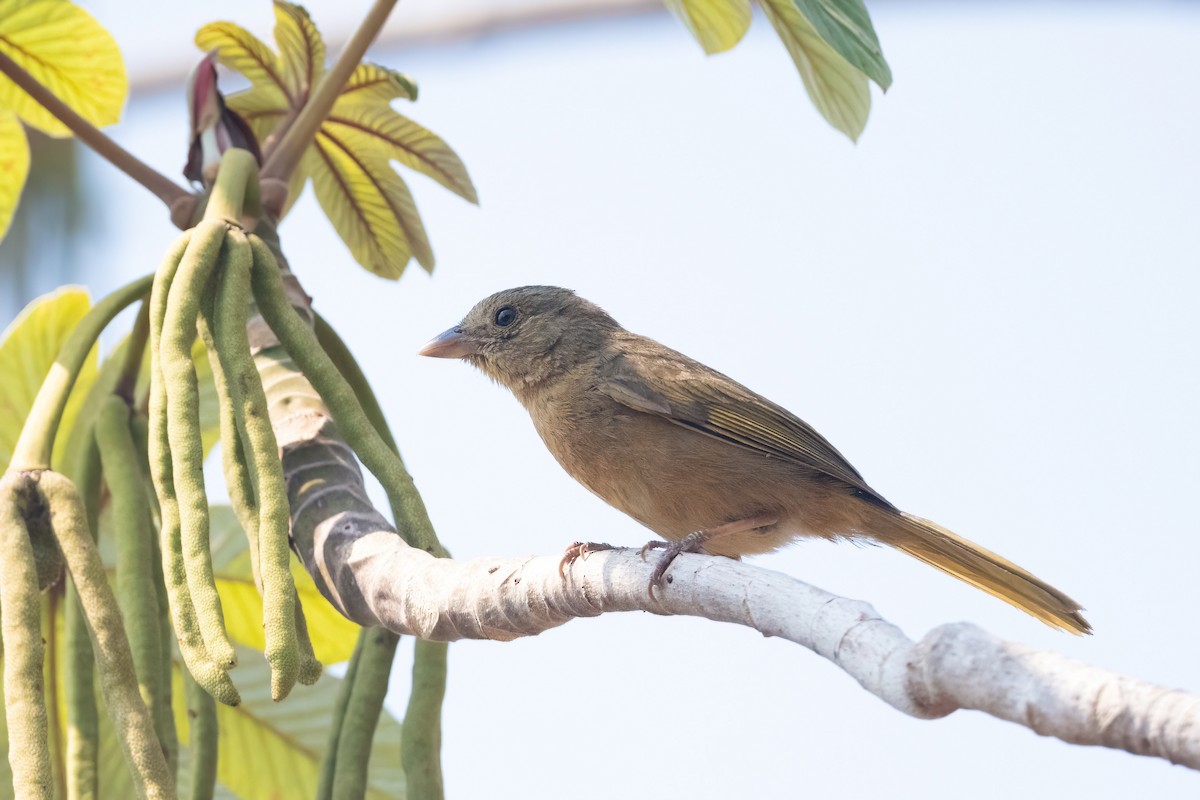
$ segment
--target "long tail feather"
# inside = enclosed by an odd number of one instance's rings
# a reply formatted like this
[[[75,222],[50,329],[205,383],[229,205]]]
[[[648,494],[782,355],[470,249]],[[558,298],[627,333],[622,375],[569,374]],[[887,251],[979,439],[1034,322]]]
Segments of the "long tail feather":
[[[1020,567],[930,521],[906,513],[896,516],[892,512],[888,526],[890,535],[880,536],[880,540],[926,563],[1013,605],[1052,627],[1076,634],[1091,634],[1092,628],[1080,613],[1082,607],[1071,598]]]

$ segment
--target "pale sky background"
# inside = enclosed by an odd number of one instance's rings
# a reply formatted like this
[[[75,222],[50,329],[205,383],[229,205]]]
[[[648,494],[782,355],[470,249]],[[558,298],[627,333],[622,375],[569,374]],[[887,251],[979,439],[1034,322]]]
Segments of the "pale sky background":
[[[727,373],[812,422],[892,501],[996,550],[1081,600],[1097,635],[1082,640],[1052,631],[1012,608],[889,549],[808,543],[751,562],[868,602],[915,639],[945,621],[972,620],[1001,636],[1172,687],[1200,691],[1200,529],[1195,500],[1200,479],[1200,226],[1200,111],[1196,87],[1200,8],[1189,2],[1117,3],[868,3],[896,79],[855,147],[818,117],[780,43],[761,16],[736,51],[708,60],[676,21],[664,14],[581,22],[371,55],[418,78],[422,99],[405,111],[446,138],[467,162],[483,203],[475,209],[421,176],[410,178],[439,261],[432,280],[415,265],[395,284],[357,268],[308,194],[282,228],[285,248],[317,307],[354,347],[377,389],[441,537],[458,557],[556,553],[576,538],[642,545],[649,533],[595,498],[559,470],[516,401],[464,364],[416,358],[414,351],[491,291],[532,282],[571,286],[622,321]],[[1062,798],[1195,797],[1197,773],[1110,750],[1071,746],[971,711],[930,723],[901,716],[813,653],[732,625],[615,613],[512,643],[465,642],[452,647],[443,754],[449,797],[795,797]],[[173,232],[157,202],[93,158],[86,168],[103,200],[85,243],[88,283],[98,294],[155,267]],[[185,105],[177,90],[135,98],[113,136],[173,176],[184,162]],[[197,11],[154,2],[133,16],[111,1],[89,5],[130,52],[150,37],[187,51]],[[318,25],[343,31],[368,2],[308,2]],[[200,19],[230,14],[269,33],[269,8],[210,2]],[[402,712],[412,645],[405,640],[389,703]]]

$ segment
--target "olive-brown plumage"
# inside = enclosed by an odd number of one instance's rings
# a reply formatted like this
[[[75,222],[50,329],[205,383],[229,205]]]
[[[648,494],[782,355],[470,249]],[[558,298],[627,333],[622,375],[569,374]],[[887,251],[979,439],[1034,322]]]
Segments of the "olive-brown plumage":
[[[1014,564],[930,522],[900,511],[878,494],[831,444],[799,418],[722,374],[648,338],[626,331],[604,311],[565,288],[534,286],[501,291],[477,304],[459,324],[427,344],[422,355],[464,358],[511,391],[526,408],[544,442],[566,471],[597,495],[669,541],[712,554],[731,557],[768,552],[800,536],[868,539],[888,544],[1011,603],[1052,626],[1078,633],[1091,632],[1075,601]],[[677,544],[661,567],[679,551]]]

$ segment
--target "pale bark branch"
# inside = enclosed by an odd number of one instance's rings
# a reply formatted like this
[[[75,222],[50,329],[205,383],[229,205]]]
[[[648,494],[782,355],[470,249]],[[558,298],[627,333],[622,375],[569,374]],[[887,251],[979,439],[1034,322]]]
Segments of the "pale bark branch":
[[[651,599],[646,587],[654,562],[643,562],[635,549],[600,552],[576,563],[560,578],[558,556],[477,559],[468,563],[436,558],[408,547],[386,529],[360,535],[356,530],[364,518],[341,515],[331,518],[316,532],[310,570],[331,580],[323,588],[350,617],[425,638],[449,641],[462,638],[507,640],[536,634],[578,617],[637,610],[666,615],[686,615],[739,624],[799,644],[832,661],[873,694],[908,715],[932,720],[960,709],[976,709],[1071,743],[1106,746],[1200,769],[1200,696],[1161,687],[1046,651],[1033,650],[998,638],[970,623],[944,624],[915,643],[863,602],[841,598],[780,573],[718,557],[681,555],[668,573],[673,582]]]

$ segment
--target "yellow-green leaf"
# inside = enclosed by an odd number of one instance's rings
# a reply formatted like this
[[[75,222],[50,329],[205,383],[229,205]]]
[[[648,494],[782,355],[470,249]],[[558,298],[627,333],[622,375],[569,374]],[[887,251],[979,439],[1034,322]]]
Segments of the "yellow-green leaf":
[[[237,708],[217,704],[219,732],[218,780],[241,800],[274,800],[278,798],[310,798],[315,796],[321,760],[328,744],[330,719],[342,681],[326,674],[312,687],[297,686],[285,701],[277,704],[270,699],[270,673],[262,657],[239,647],[239,665],[234,675],[244,700]],[[367,799],[404,798],[404,779],[400,756],[400,725],[385,709],[380,717],[373,741],[368,777]],[[190,739],[182,676],[176,669],[173,692],[174,710],[181,743],[187,745]]]
[[[418,88],[414,80],[404,73],[376,64],[365,62],[358,65],[340,94],[337,103],[348,102],[375,105],[387,103],[396,98],[401,98],[412,101],[417,100]]]
[[[275,39],[280,49],[282,72],[293,98],[307,98],[312,88],[316,86],[325,71],[325,46],[318,30],[305,9],[297,5],[276,0],[275,4],[276,24],[274,31]]]
[[[0,240],[6,235],[16,209],[30,166],[30,155],[27,141],[22,124],[14,113],[7,111],[0,111]]]
[[[355,69],[326,120],[291,177],[284,213],[301,193],[307,179],[311,176],[318,202],[359,263],[380,276],[396,279],[413,256],[427,270],[433,270],[434,259],[428,238],[409,189],[390,163],[393,159],[429,176],[471,202],[477,202],[476,192],[463,163],[442,139],[391,109],[390,102],[396,98],[415,99],[418,87],[404,74],[366,62]],[[228,22],[205,25],[195,40],[204,49],[219,47],[219,61],[250,79],[252,88],[225,98],[229,107],[247,121],[266,154],[279,125],[301,105],[324,68],[325,47],[316,27],[301,7],[275,0],[277,55],[245,30]]]
[[[360,104],[341,97],[322,128],[323,132],[341,142],[353,153],[364,153],[376,147],[386,156],[428,176],[470,202],[477,203],[478,198],[465,166],[454,151],[440,138],[422,126],[397,113],[387,106]]]
[[[7,466],[24,423],[43,380],[50,370],[67,338],[91,306],[86,290],[80,287],[66,286],[36,299],[27,306],[0,336],[0,464]],[[53,464],[59,466],[66,447],[67,436],[89,389],[97,377],[97,352],[94,346],[82,367],[61,421],[52,456]]]
[[[45,87],[94,125],[102,126],[114,123],[118,120],[128,92],[128,82],[121,53],[114,39],[90,14],[67,0],[0,0],[0,48]],[[28,124],[52,136],[69,136],[69,130],[31,97],[6,77],[0,76],[0,107],[14,111]]]
[[[878,38],[863,0],[790,0],[823,40],[855,67],[860,70],[886,91],[892,83],[891,69],[883,56]]]
[[[810,97],[823,116],[836,128],[856,141],[864,128],[869,114],[871,102],[868,78],[832,48],[800,13],[792,0],[759,0],[764,12],[788,50],[801,76]]]
[[[214,572],[223,607],[227,629],[234,641],[258,651],[257,660],[262,660],[264,645],[262,598],[255,587],[246,538],[229,506],[212,506],[211,511],[211,529]],[[323,597],[304,568],[293,557],[291,571],[305,614],[316,657],[324,664],[338,663],[349,659],[361,628],[341,615]]]
[[[302,167],[311,177],[318,202],[357,261],[375,274],[391,279],[399,278],[411,255],[428,271],[432,271],[434,260],[425,231],[409,189],[392,168],[386,156],[376,153],[357,154],[340,138],[322,129],[303,158]]]
[[[736,45],[748,30],[751,19],[751,7],[748,0],[664,0],[667,7],[682,21],[708,54],[713,54],[725,51]]]
[[[207,24],[196,33],[195,42],[200,49],[206,51],[217,50],[219,63],[240,73],[250,81],[254,88],[279,106],[286,109],[292,99],[288,81],[284,78],[279,60],[271,49],[254,35],[234,23],[221,21]]]

